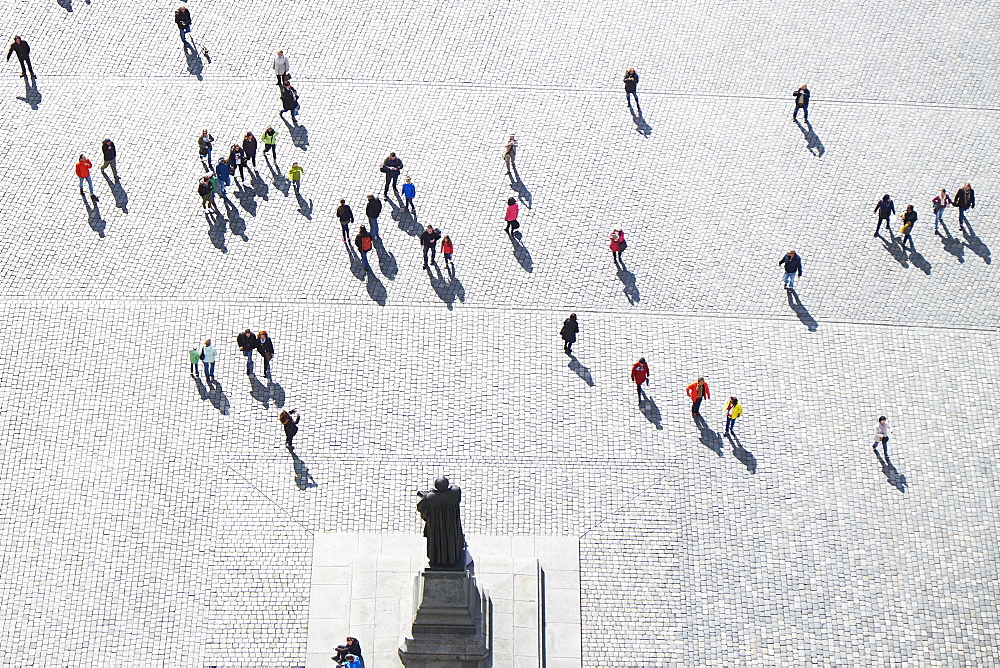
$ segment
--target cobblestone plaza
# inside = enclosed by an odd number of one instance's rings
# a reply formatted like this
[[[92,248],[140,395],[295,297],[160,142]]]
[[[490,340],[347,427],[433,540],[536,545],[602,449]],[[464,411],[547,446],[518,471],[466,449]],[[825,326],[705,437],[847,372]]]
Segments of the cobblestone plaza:
[[[0,664],[14,666],[302,666],[305,661],[313,536],[323,531],[420,533],[413,495],[442,471],[463,488],[463,521],[469,534],[578,537],[584,665],[981,666],[1000,664],[1000,546],[997,541],[998,278],[991,252],[1000,245],[996,149],[1000,134],[1000,9],[988,2],[770,0],[457,2],[189,0],[194,40],[208,55],[185,53],[172,17],[181,0],[13,0],[7,30],[29,41],[38,86],[21,79],[14,56],[3,71],[3,328],[6,345],[0,442]],[[198,136],[206,127],[216,138],[216,154],[272,124],[278,131],[276,171],[257,155],[257,174],[206,219],[199,202]],[[335,211],[343,197],[363,223],[364,197],[383,188],[379,165],[394,150],[417,186],[416,217],[387,204],[369,275],[343,243]],[[919,212],[912,248],[874,237],[874,205],[884,192]],[[268,331],[276,348],[272,378],[247,376],[234,337],[247,328]],[[455,272],[422,268],[418,233],[430,223],[455,240]],[[283,121],[270,58],[284,48],[301,102],[298,128]],[[952,208],[935,236],[930,198],[968,182],[977,190],[966,230]],[[220,351],[215,386],[188,375],[187,352],[209,337]],[[684,388],[702,375],[713,392],[702,408],[711,430],[694,424]],[[778,260],[793,247],[804,260],[796,296],[783,290]],[[650,403],[638,407],[628,370],[642,356],[651,367]],[[92,160],[97,206],[80,197],[73,167],[82,152]],[[303,415],[294,458],[285,449],[278,413],[293,407]],[[793,123],[792,92],[805,81],[813,92],[808,125]],[[638,69],[641,118],[627,107],[621,78],[629,65]],[[894,428],[887,463],[870,448],[879,414]],[[503,234],[504,205],[512,195],[521,203],[520,242]],[[559,327],[571,311],[581,322],[573,359],[563,353]],[[721,436],[729,396],[740,397],[739,443]],[[115,140],[120,184],[98,171],[104,138]],[[607,235],[618,227],[628,234],[623,271],[613,265]],[[501,154],[510,133],[519,139],[516,180],[505,177]],[[293,160],[305,169],[299,197],[285,177]]]

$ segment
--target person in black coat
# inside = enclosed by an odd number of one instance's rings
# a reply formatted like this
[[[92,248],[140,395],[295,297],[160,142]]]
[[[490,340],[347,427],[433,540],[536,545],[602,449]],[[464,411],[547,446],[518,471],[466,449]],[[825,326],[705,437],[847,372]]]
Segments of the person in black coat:
[[[185,50],[190,46],[186,39],[186,34],[191,33],[191,26],[192,22],[190,13],[186,6],[181,6],[176,10],[174,19],[179,31],[181,39],[185,46]]]
[[[297,125],[296,115],[299,107],[297,91],[292,87],[286,76],[286,82],[281,89],[281,100],[283,108],[279,115],[281,115],[290,110],[292,117],[293,125]]]
[[[975,208],[975,194],[970,183],[966,183],[963,187],[957,191],[953,199],[953,203],[959,210],[959,220],[960,230],[964,225],[969,226],[971,232],[971,226],[966,216],[966,211],[971,208]]]
[[[639,107],[639,103],[637,95],[637,85],[639,77],[634,68],[629,67],[626,72],[623,80],[625,85],[626,97],[627,102],[631,110],[631,102],[630,95],[634,97],[637,110]]]
[[[914,223],[917,221],[918,217],[913,205],[908,205],[902,216],[903,220],[901,231],[902,236],[901,247],[905,249],[908,240],[915,252],[915,246],[911,239],[911,233]]]
[[[338,207],[336,211],[336,214],[341,224],[343,240],[346,245],[350,231],[350,226],[354,221],[354,217],[352,209],[346,203],[344,199],[340,199]]]
[[[245,158],[248,161],[252,164],[254,170],[256,170],[256,166],[257,140],[253,133],[248,131],[245,135],[242,141],[242,146]]]
[[[883,198],[879,201],[873,211],[878,214],[878,223],[873,237],[878,237],[881,225],[884,221],[890,236],[890,242],[892,239],[892,231],[890,223],[890,216],[895,213],[894,204],[891,199],[889,194],[884,194]]]
[[[388,197],[388,191],[391,183],[393,190],[398,194],[397,183],[400,172],[403,166],[402,161],[398,158],[394,152],[391,152],[384,162],[380,169],[385,175],[384,197]]]
[[[273,357],[274,353],[273,343],[266,331],[259,331],[257,341],[256,348],[261,355],[264,361],[264,376],[270,378],[270,362]]]
[[[295,450],[292,444],[293,437],[297,434],[298,426],[301,416],[296,414],[297,410],[293,409],[289,411],[282,411],[279,415],[279,420],[283,426],[286,438],[286,447],[291,453]],[[296,417],[293,419],[292,415]]]
[[[436,265],[436,243],[441,237],[440,232],[428,224],[425,230],[420,236],[420,241],[423,248],[423,268],[428,270],[428,254],[430,254],[430,263]]]
[[[101,147],[104,159],[104,161],[100,168],[102,172],[109,166],[111,167],[115,181],[119,183],[119,178],[116,167],[116,146],[110,138],[104,140]]]
[[[6,59],[8,62],[12,53],[16,54],[22,71],[21,78],[27,78],[29,72],[32,79],[36,79],[30,60],[30,47],[26,41],[22,40],[19,36],[15,36],[7,54]]]
[[[572,355],[571,350],[572,346],[576,341],[577,335],[579,331],[579,327],[575,313],[569,316],[564,322],[560,333],[564,343],[564,352],[569,355]]]
[[[802,266],[801,259],[794,250],[790,250],[779,262],[779,266],[784,264],[784,282],[786,290],[794,290],[794,283],[796,274],[801,278],[802,272]]]
[[[800,109],[803,111],[804,119],[807,124],[809,123],[808,118],[808,108],[810,96],[810,92],[807,87],[807,84],[802,84],[797,90],[793,92],[793,97],[795,101],[795,108],[793,114],[793,121],[797,122],[797,115]]]
[[[382,210],[382,202],[372,194],[367,195],[366,215],[368,218],[372,238],[379,238],[378,217]]]
[[[238,335],[236,341],[241,353],[247,358],[246,372],[248,376],[253,375],[253,353],[257,348],[257,338],[248,327],[244,332]]]
[[[345,644],[336,647],[337,656],[331,657],[339,664],[346,662],[348,655],[354,655],[364,666],[360,645],[357,639],[352,637],[347,637]]]

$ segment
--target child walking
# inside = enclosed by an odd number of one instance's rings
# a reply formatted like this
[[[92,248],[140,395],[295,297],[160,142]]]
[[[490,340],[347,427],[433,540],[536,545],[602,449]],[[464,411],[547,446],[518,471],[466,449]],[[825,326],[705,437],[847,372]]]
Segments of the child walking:
[[[452,241],[448,235],[443,237],[441,244],[441,249],[445,259],[445,263],[446,267],[453,267],[451,259],[454,251],[454,246]]]

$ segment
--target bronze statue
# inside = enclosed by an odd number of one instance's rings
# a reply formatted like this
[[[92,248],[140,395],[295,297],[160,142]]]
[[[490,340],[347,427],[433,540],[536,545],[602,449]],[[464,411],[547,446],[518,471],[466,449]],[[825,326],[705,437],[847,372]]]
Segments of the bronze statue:
[[[435,480],[435,489],[430,491],[417,491],[420,500],[417,504],[417,509],[425,523],[423,534],[427,540],[427,556],[431,568],[462,570],[465,566],[465,552],[466,544],[460,518],[459,507],[462,492],[458,486],[450,485],[447,477],[443,476]]]

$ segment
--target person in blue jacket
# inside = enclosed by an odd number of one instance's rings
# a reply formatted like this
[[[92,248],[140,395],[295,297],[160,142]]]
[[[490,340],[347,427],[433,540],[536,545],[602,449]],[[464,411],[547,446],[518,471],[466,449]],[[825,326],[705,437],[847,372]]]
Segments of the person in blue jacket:
[[[216,175],[220,183],[220,191],[224,197],[225,195],[225,188],[231,184],[230,179],[231,169],[226,158],[221,158],[216,167]]]
[[[404,208],[411,211],[415,215],[415,207],[412,200],[415,198],[415,186],[411,181],[411,177],[406,176],[402,190],[405,200],[405,204]]]

